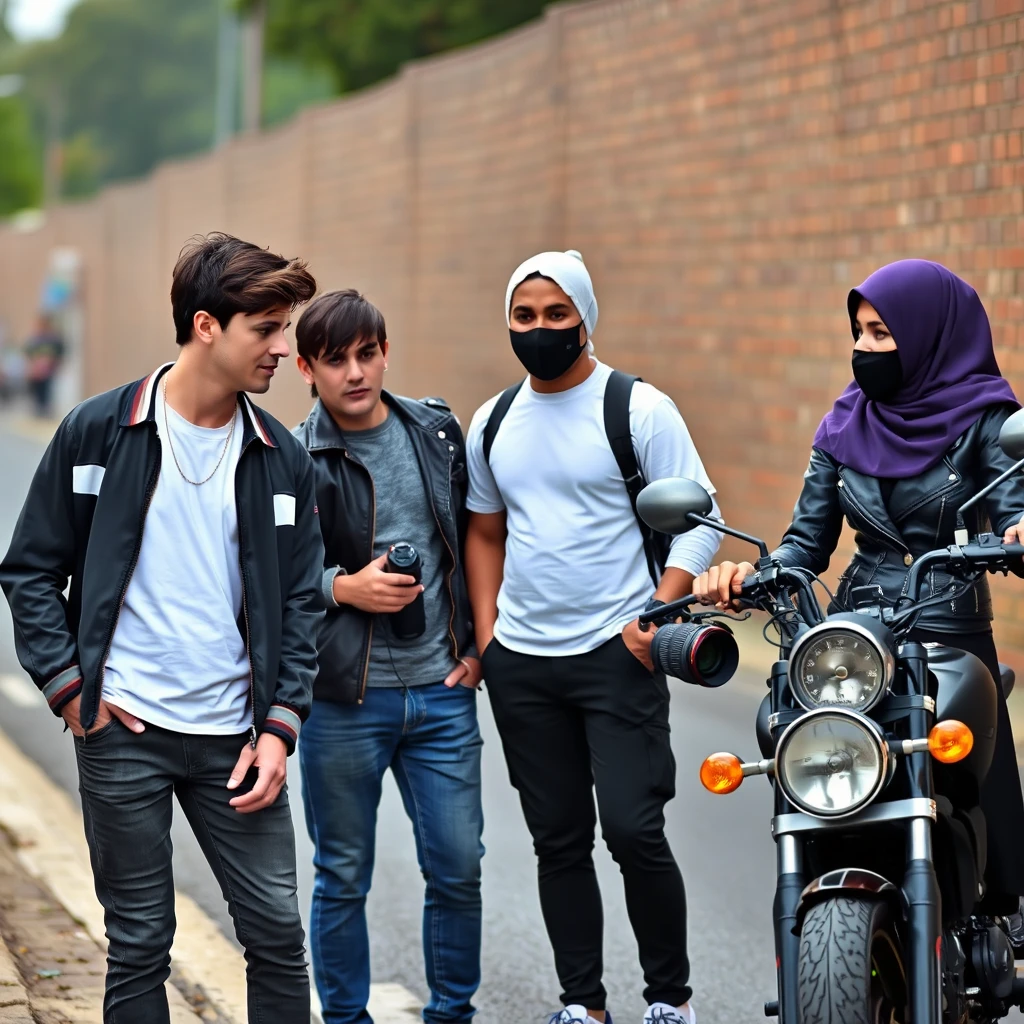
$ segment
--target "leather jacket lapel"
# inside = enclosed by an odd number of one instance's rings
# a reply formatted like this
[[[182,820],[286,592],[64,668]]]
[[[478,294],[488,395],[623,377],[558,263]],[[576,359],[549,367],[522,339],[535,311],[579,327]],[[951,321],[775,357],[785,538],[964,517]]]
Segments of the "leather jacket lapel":
[[[841,466],[840,477],[848,498],[860,514],[866,521],[866,525],[875,529],[879,534],[895,544],[899,550],[909,550],[886,505],[878,478],[859,473],[847,466]]]

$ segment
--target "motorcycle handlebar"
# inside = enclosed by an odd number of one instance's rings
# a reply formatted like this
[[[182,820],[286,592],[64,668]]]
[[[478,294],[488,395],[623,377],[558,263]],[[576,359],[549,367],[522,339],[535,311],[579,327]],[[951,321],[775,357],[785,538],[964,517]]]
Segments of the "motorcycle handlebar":
[[[908,577],[907,596],[911,601],[919,600],[921,583],[925,574],[929,569],[940,567],[951,569],[962,568],[978,568],[993,572],[1009,570],[1011,561],[1024,559],[1024,544],[1003,544],[993,534],[979,536],[975,541],[961,546],[955,545],[929,552],[919,557],[912,566]]]

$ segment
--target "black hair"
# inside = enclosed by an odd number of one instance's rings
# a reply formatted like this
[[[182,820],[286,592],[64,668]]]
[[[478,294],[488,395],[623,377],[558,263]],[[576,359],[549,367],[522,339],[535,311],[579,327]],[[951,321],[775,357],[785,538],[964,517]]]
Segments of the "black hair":
[[[326,355],[341,354],[353,344],[373,340],[383,349],[387,340],[385,320],[380,310],[355,289],[345,289],[325,293],[317,297],[304,311],[296,327],[296,342],[298,354],[310,364]],[[317,397],[316,387],[311,385],[312,397]]]

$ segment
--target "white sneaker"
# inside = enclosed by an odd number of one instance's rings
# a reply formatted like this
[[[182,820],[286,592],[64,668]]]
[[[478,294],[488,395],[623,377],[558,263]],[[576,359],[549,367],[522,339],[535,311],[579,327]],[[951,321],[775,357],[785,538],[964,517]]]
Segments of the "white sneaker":
[[[656,1003],[649,1007],[644,1018],[644,1024],[696,1024],[696,1015],[691,1004],[685,1010],[681,1010],[676,1007],[663,1003]]]
[[[574,1004],[553,1015],[549,1020],[549,1024],[600,1024],[596,1019],[588,1015],[586,1008],[582,1005]],[[606,1024],[613,1024],[611,1015],[606,1012]]]

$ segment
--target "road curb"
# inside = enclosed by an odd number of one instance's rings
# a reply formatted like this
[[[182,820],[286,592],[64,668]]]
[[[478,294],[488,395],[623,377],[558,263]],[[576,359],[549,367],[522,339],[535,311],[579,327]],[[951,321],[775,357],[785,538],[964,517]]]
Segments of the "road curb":
[[[30,874],[41,881],[101,948],[106,948],[102,909],[95,897],[89,857],[80,813],[68,795],[19,750],[4,733],[0,731],[0,823],[16,841],[18,860]],[[210,1008],[224,1024],[246,1024],[247,1014],[243,958],[191,898],[176,892],[177,931],[172,952],[172,968],[187,990],[201,989]],[[172,1024],[196,1024],[197,1016],[177,987],[167,986]]]
[[[29,1008],[29,999],[16,964],[1,935],[0,938],[0,1024],[34,1024]]]

